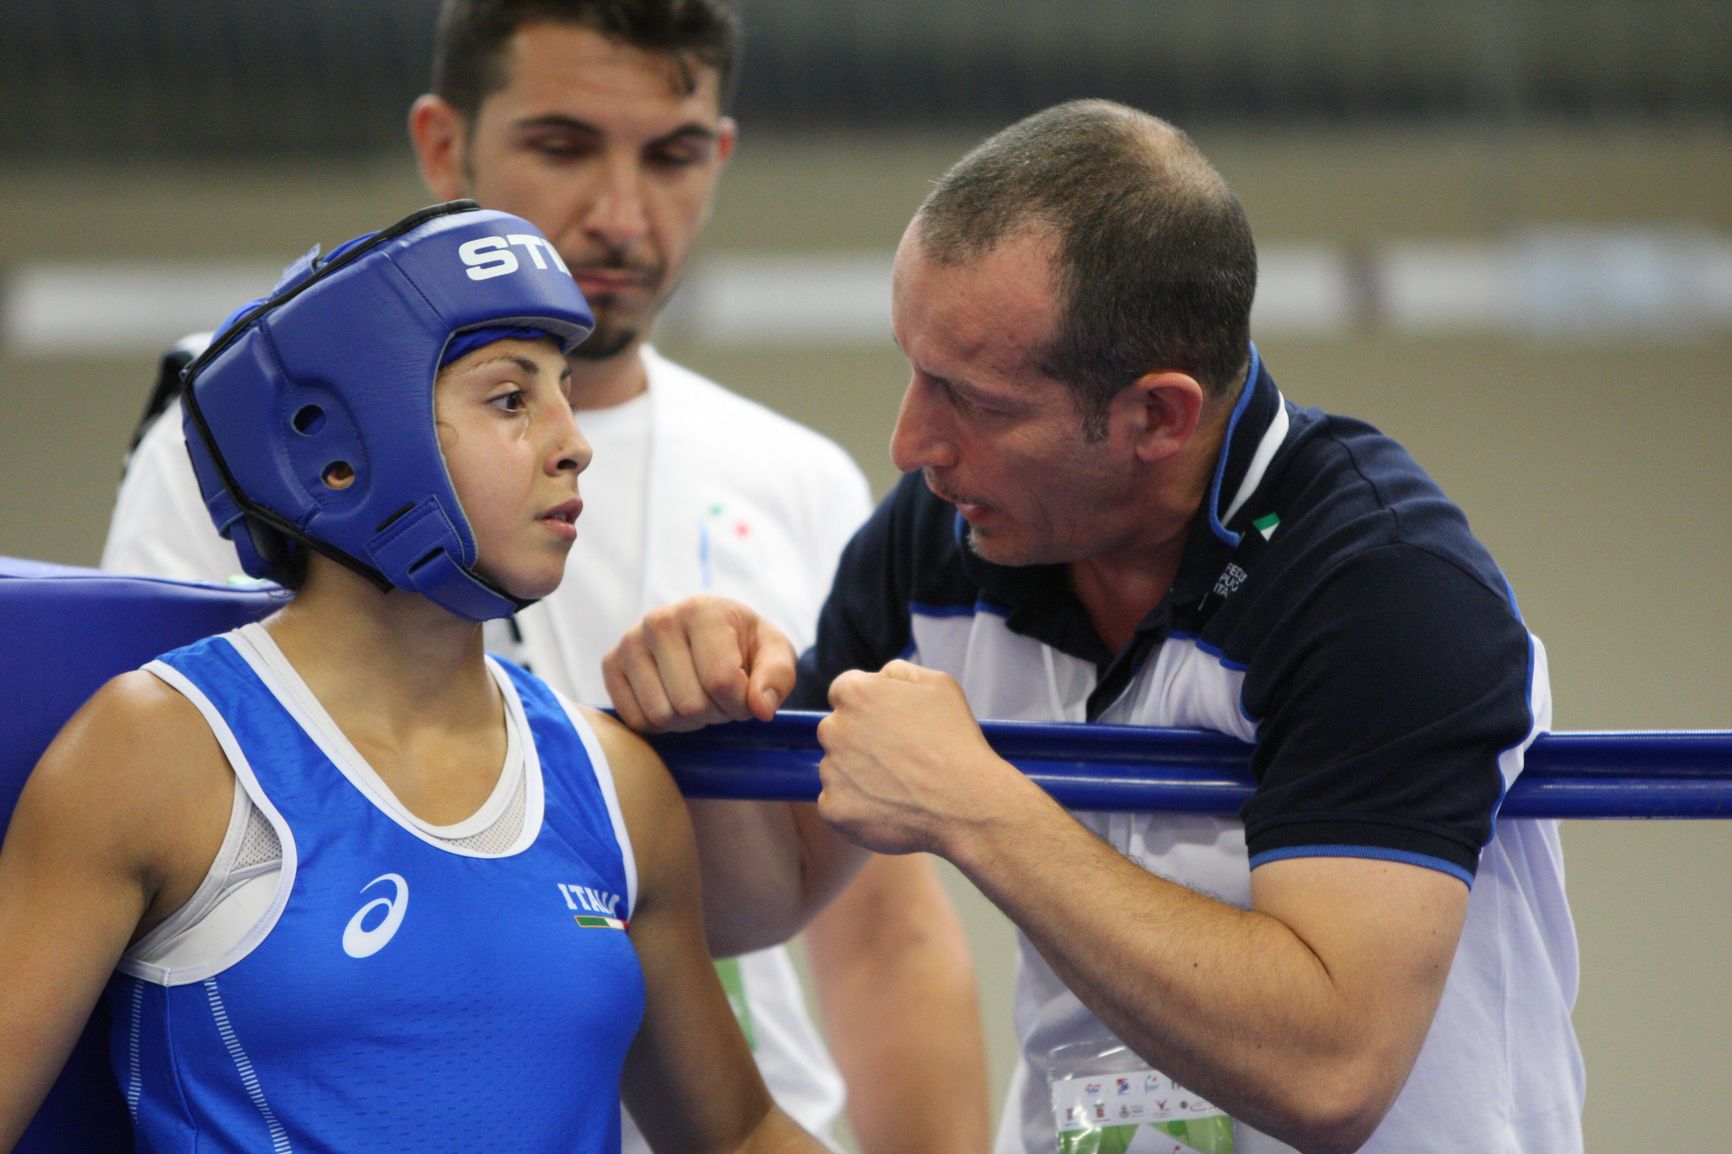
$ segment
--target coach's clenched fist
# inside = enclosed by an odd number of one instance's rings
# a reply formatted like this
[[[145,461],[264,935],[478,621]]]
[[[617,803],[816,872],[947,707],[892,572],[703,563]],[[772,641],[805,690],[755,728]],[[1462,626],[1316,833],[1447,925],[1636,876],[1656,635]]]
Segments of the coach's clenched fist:
[[[818,802],[821,817],[857,844],[880,853],[934,852],[954,859],[974,833],[982,832],[1007,813],[1019,790],[1040,790],[990,749],[959,685],[951,676],[895,659],[876,673],[852,671],[836,677],[828,694],[833,713],[819,724],[817,735],[826,753],[819,766],[823,789]]]

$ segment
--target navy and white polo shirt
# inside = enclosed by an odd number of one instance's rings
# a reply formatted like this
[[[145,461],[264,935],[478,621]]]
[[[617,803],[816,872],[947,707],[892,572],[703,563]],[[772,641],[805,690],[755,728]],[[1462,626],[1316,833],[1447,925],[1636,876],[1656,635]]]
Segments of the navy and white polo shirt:
[[[1237,820],[1206,815],[1077,813],[1078,819],[1151,871],[1243,907],[1249,904],[1249,869],[1295,855],[1387,858],[1445,872],[1474,887],[1462,947],[1431,1034],[1405,1090],[1367,1151],[1566,1151],[1580,1149],[1581,1064],[1568,1017],[1576,986],[1576,955],[1554,822],[1497,822],[1497,809],[1530,741],[1550,723],[1544,647],[1526,630],[1504,578],[1459,511],[1400,445],[1363,422],[1287,404],[1255,351],[1204,506],[1192,525],[1176,582],[1121,653],[1109,652],[1070,589],[1064,565],[1007,568],[980,559],[966,548],[961,519],[914,474],[905,477],[849,545],[789,706],[822,709],[833,676],[902,656],[957,677],[980,718],[1202,727],[1250,742],[1257,789]],[[1025,942],[1016,1011],[1024,1055],[998,1151],[1056,1149],[1045,1074],[1052,1051],[1108,1035]],[[1242,1127],[1235,1154],[1287,1148]]]

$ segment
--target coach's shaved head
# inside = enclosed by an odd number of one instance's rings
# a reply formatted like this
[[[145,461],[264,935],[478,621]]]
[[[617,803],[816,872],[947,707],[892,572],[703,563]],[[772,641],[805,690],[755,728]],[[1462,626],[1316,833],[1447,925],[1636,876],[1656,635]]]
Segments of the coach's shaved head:
[[[1148,371],[1177,370],[1193,376],[1217,399],[1235,394],[1248,362],[1250,311],[1256,283],[1256,255],[1246,214],[1224,180],[1184,132],[1153,116],[1101,99],[1057,105],[1012,125],[977,146],[940,178],[915,217],[921,252],[939,263],[960,264],[978,259],[1007,237],[1032,231],[1050,234],[1056,247],[1053,282],[1060,309],[1059,329],[1042,359],[1042,370],[1075,388],[1084,415],[1098,414],[1120,389]]]

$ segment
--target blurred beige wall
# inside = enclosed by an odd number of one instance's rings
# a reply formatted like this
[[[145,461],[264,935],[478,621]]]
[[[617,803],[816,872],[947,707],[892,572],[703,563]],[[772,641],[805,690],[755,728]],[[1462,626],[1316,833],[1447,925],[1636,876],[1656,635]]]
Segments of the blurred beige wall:
[[[1399,336],[1371,324],[1328,337],[1264,336],[1259,344],[1289,398],[1366,417],[1407,443],[1462,505],[1509,575],[1532,626],[1548,645],[1559,729],[1732,727],[1732,512],[1732,391],[1725,382],[1732,332],[1566,344],[1479,335]],[[1541,224],[1698,225],[1732,234],[1732,138],[1723,133],[1558,130],[1518,134],[1253,135],[1207,130],[1197,136],[1240,191],[1263,243],[1323,242],[1357,251],[1405,237],[1493,240]],[[1732,950],[1732,822],[1570,822],[1564,833],[1584,973],[1577,1020],[1589,1067],[1588,1150],[1721,1150],[1732,1137],[1732,1003],[1720,970]],[[6,230],[0,273],[26,260],[246,256],[278,261],[384,223],[425,200],[406,161],[316,169],[0,171]],[[123,448],[154,372],[153,356],[21,356],[0,347],[0,552],[85,565],[96,562]],[[927,182],[970,143],[969,139],[757,139],[747,129],[707,241],[706,256],[824,249],[888,253]],[[883,491],[893,479],[885,448],[905,370],[892,342],[811,346],[719,344],[668,332],[663,349],[839,439]],[[1015,1049],[1008,1022],[1013,937],[993,909],[951,874],[973,936],[991,1032],[995,1087],[1001,1090]]]

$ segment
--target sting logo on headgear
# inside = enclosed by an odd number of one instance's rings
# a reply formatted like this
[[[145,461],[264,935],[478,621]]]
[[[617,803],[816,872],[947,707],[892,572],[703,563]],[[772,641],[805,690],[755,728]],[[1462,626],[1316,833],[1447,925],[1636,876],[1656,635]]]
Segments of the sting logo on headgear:
[[[525,251],[536,269],[554,268],[569,276],[569,270],[550,241],[539,234],[514,234],[502,236],[485,236],[466,241],[458,247],[458,255],[467,269],[466,274],[471,280],[480,281],[517,272],[522,266],[518,256],[510,251],[511,247],[520,247]]]
[[[184,372],[183,399],[188,448],[207,509],[251,576],[271,578],[289,549],[309,547],[370,578],[378,587],[414,590],[461,616],[479,620],[508,615],[524,605],[475,571],[476,544],[445,467],[434,422],[433,387],[444,349],[454,334],[478,328],[525,328],[553,335],[567,352],[588,335],[595,322],[582,296],[548,241],[523,219],[457,200],[422,210],[379,232],[351,240],[321,260],[314,252],[289,269],[270,297],[242,310]]]

